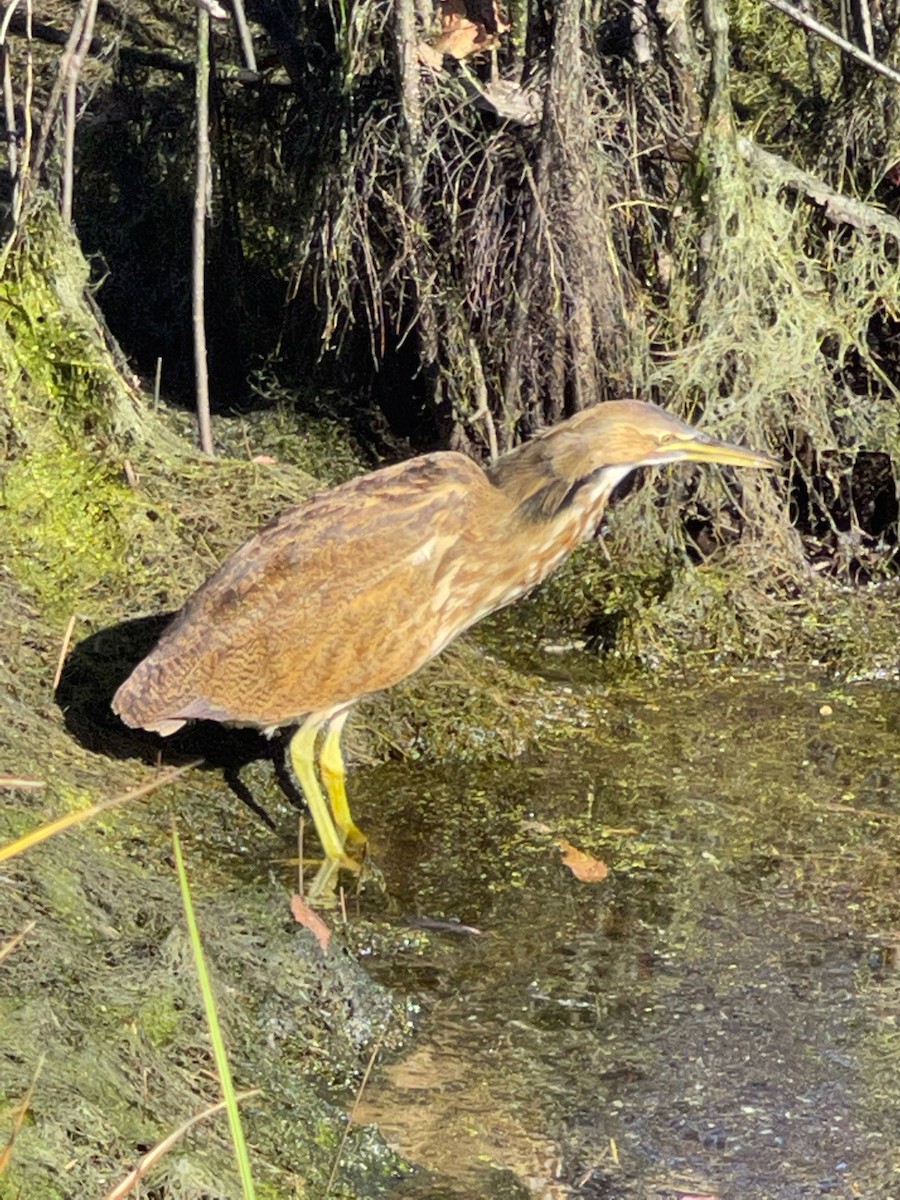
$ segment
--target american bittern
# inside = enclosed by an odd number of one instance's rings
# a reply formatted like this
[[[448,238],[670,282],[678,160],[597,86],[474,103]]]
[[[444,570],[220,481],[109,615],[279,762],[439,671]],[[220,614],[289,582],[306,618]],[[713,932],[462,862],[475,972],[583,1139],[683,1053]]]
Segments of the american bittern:
[[[775,465],[767,455],[714,439],[652,404],[624,399],[585,410],[505,455],[486,471],[457,452],[432,453],[364,475],[283,512],[237,549],[186,603],[156,646],[115,693],[113,708],[127,724],[169,735],[192,719],[210,719],[267,730],[298,724],[290,744],[291,760],[313,816],[326,859],[309,894],[314,898],[332,889],[339,867],[359,868],[346,849],[365,840],[352,821],[346,796],[340,736],[351,706],[364,695],[387,688],[410,675],[483,616],[515,600],[547,576],[596,527],[613,487],[637,467],[689,460],[764,468]],[[319,773],[330,807],[317,781],[315,751],[320,732]]]

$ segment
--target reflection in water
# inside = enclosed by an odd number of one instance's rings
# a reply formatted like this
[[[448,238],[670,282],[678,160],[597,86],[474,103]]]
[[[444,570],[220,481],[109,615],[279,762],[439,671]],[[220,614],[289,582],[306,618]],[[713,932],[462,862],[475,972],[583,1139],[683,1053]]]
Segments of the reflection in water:
[[[703,690],[606,696],[592,731],[546,762],[524,761],[439,776],[388,767],[367,773],[371,802],[362,817],[392,843],[374,851],[405,914],[458,919],[486,931],[484,938],[432,934],[424,956],[373,964],[378,977],[420,997],[428,1015],[407,1058],[385,1067],[368,1089],[360,1119],[375,1122],[404,1155],[437,1173],[402,1195],[467,1198],[582,1195],[622,1200],[698,1196],[792,1200],[815,1196],[897,1196],[895,1131],[900,1114],[900,992],[895,967],[900,849],[900,747],[895,734],[900,703],[885,684],[838,688],[810,681],[763,682],[749,678],[705,685]],[[553,836],[561,835],[610,864],[609,879],[596,885],[579,883],[561,864]]]
[[[549,1200],[562,1200],[570,1190],[557,1180],[561,1165],[555,1143],[541,1130],[541,1109],[505,1094],[502,1078],[491,1073],[489,1061],[475,1062],[464,1025],[451,1026],[444,1016],[441,1023],[441,1046],[432,1040],[414,1050],[407,1058],[386,1068],[380,1089],[366,1100],[356,1114],[361,1121],[375,1123],[389,1144],[402,1149],[403,1155],[459,1186],[461,1195],[498,1195],[503,1183],[502,1172],[523,1185],[529,1194]]]

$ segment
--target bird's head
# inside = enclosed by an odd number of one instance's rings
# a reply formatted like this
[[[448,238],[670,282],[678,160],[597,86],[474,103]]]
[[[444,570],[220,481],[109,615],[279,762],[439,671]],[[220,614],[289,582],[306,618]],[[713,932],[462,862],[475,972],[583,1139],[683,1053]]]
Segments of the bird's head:
[[[545,431],[502,458],[489,469],[489,477],[516,502],[526,506],[533,517],[550,518],[569,503],[576,494],[595,496],[602,505],[614,486],[636,468],[687,461],[769,469],[778,464],[769,455],[715,438],[655,405],[637,400],[609,401],[587,409]]]
[[[635,400],[623,400],[604,403],[583,411],[557,428],[571,433],[567,446],[560,445],[557,449],[579,477],[601,467],[634,469],[640,466],[662,465],[682,461],[713,463],[754,468],[771,468],[778,464],[769,455],[718,439],[697,429],[673,414],[649,403]]]

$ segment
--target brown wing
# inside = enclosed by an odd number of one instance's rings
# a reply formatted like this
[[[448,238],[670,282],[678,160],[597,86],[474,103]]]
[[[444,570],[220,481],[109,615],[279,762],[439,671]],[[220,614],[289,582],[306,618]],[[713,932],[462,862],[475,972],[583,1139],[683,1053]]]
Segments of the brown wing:
[[[189,718],[209,718],[270,727],[287,723],[309,712],[327,710],[394,683],[416,670],[441,648],[445,622],[440,597],[442,571],[466,543],[480,506],[496,504],[497,493],[477,466],[460,454],[439,452],[363,476],[282,513],[234,553],[189,600],[155,648],[118,691],[112,705],[127,723],[170,734]]]

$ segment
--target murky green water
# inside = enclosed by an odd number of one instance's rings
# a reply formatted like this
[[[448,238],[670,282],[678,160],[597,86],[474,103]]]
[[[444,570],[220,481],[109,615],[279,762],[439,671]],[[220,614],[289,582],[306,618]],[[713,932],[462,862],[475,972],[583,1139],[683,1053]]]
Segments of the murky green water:
[[[387,879],[390,897],[363,896],[363,911],[458,921],[480,932],[430,932],[426,949],[370,963],[374,973],[422,1002],[421,1032],[403,1059],[380,1064],[357,1118],[377,1123],[396,1148],[434,1174],[415,1179],[396,1195],[477,1200],[513,1197],[716,1198],[900,1197],[900,690],[890,684],[840,686],[804,679],[760,681],[749,676],[611,694],[592,708],[584,736],[545,760],[518,759],[484,772],[383,767],[354,776],[365,792],[358,809]],[[609,864],[603,883],[583,884],[561,863],[557,835]]]

